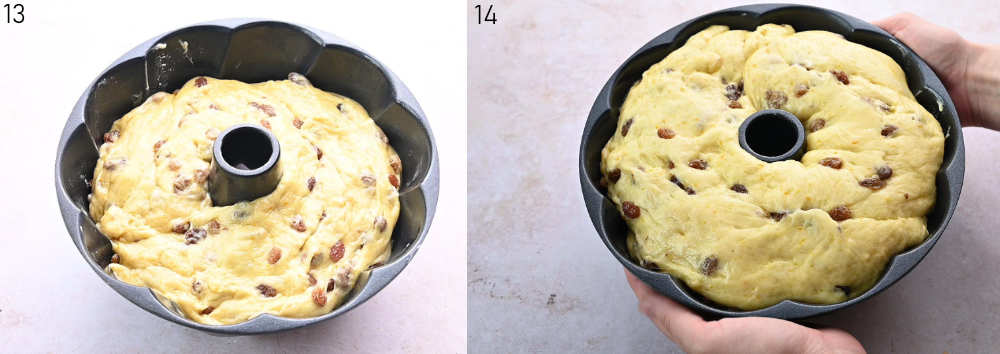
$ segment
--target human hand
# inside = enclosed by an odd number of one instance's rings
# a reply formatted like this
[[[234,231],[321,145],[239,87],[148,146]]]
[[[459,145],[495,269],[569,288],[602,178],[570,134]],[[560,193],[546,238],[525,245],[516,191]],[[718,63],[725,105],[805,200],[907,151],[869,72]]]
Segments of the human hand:
[[[652,320],[662,333],[688,353],[865,353],[864,348],[853,336],[839,329],[812,329],[788,321],[770,318],[753,317],[741,318],[727,318],[715,321],[706,321],[681,305],[661,295],[626,270],[626,277],[639,302],[639,309]]]
[[[938,26],[910,13],[902,13],[873,23],[890,33],[905,43],[926,61],[940,77],[947,88],[964,126],[978,126],[1000,131],[1000,64],[1000,48],[993,46],[985,46],[967,41],[954,31]]]

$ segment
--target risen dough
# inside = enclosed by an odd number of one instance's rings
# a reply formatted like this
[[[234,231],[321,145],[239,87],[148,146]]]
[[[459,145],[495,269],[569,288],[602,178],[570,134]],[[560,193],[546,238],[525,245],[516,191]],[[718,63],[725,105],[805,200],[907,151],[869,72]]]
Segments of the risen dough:
[[[314,88],[299,74],[290,74],[291,81],[272,81],[255,84],[199,77],[190,81],[174,94],[158,93],[114,123],[105,137],[95,171],[90,212],[100,230],[111,240],[118,261],[107,268],[121,281],[150,288],[175,303],[190,319],[207,324],[230,324],[242,322],[263,313],[289,317],[310,317],[327,313],[339,305],[363,271],[388,257],[391,236],[399,211],[397,188],[401,161],[363,107],[352,100]],[[280,143],[283,178],[271,195],[229,206],[213,206],[206,190],[205,176],[210,167],[213,141],[220,131],[238,123],[253,123],[268,127]]]
[[[868,290],[877,280],[890,257],[923,241],[927,235],[925,218],[935,199],[935,175],[942,161],[944,135],[937,121],[913,98],[900,67],[890,57],[826,31],[795,32],[791,27],[768,24],[749,32],[714,25],[694,35],[684,45],[644,72],[641,81],[631,88],[621,110],[617,131],[602,152],[602,166],[611,199],[619,206],[630,228],[629,250],[641,264],[676,276],[694,290],[720,304],[741,309],[759,309],[787,299],[819,304],[837,303]],[[807,151],[800,161],[765,163],[752,157],[738,145],[737,130],[743,120],[755,111],[776,107],[794,113],[807,128]]]

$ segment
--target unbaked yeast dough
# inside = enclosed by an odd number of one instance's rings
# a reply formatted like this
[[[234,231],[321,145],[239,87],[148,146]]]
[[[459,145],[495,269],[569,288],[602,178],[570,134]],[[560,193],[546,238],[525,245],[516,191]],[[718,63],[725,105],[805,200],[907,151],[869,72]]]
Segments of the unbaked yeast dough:
[[[187,317],[205,324],[235,324],[265,313],[288,317],[310,317],[325,314],[339,305],[363,271],[387,258],[390,250],[390,237],[399,213],[398,190],[402,164],[387,139],[362,106],[352,100],[314,88],[302,75],[290,74],[290,80],[252,84],[201,77],[191,80],[174,94],[158,93],[117,121],[106,135],[95,170],[90,212],[100,230],[111,240],[116,255],[108,268],[119,280],[149,288],[177,304]],[[275,191],[263,197],[229,206],[213,206],[206,188],[214,141],[221,131],[240,123],[255,123],[272,131],[282,149],[279,162],[283,175]]]
[[[641,265],[676,276],[694,290],[720,304],[744,310],[764,308],[786,299],[818,304],[839,303],[872,287],[892,256],[923,241],[928,235],[925,218],[935,199],[935,177],[942,160],[944,138],[940,125],[910,94],[901,68],[888,56],[825,31],[795,32],[792,27],[766,24],[751,32],[713,25],[691,37],[686,44],[643,73],[641,80],[632,87],[621,109],[616,132],[602,152],[602,169],[610,196],[629,225],[628,248]],[[806,127],[806,152],[800,161],[761,162],[742,149],[738,142],[738,127],[751,113],[768,108],[787,110],[799,118]]]

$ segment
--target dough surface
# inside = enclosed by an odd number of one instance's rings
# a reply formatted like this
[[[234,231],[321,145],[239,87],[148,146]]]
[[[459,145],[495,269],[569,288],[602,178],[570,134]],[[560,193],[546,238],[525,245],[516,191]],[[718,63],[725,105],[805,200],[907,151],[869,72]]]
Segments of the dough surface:
[[[314,317],[330,312],[340,304],[364,271],[389,257],[390,237],[399,213],[398,187],[401,162],[385,136],[362,106],[350,99],[314,88],[303,76],[293,73],[288,80],[248,84],[237,81],[197,77],[172,94],[159,92],[115,122],[104,138],[94,175],[90,213],[100,229],[111,241],[116,255],[107,269],[120,280],[150,289],[176,303],[188,318],[206,324],[235,324],[265,313],[288,317]],[[213,206],[205,187],[212,158],[212,145],[220,132],[239,123],[255,123],[271,130],[280,144],[281,181],[272,193],[257,199],[228,206]]]
[[[630,90],[621,109],[616,132],[602,151],[602,169],[609,194],[630,227],[627,243],[631,254],[645,267],[669,273],[717,304],[744,310],[760,309],[787,299],[816,304],[840,303],[871,288],[892,256],[922,242],[928,236],[925,217],[935,200],[935,175],[942,161],[944,138],[940,124],[916,100],[908,88],[902,69],[888,56],[825,31],[795,32],[792,27],[766,24],[751,32],[714,25],[692,36],[684,45],[648,69]],[[782,161],[768,164],[756,159],[738,145],[738,127],[748,115],[767,108],[783,109],[797,116],[806,128],[806,154],[798,161]]]

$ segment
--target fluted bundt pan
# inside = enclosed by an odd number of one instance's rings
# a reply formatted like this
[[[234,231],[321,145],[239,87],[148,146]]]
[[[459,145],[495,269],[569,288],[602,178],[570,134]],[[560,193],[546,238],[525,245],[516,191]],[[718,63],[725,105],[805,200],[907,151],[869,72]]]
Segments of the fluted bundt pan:
[[[81,95],[67,121],[58,146],[55,167],[55,182],[58,201],[67,230],[86,262],[102,280],[127,299],[155,315],[182,325],[214,333],[233,335],[274,332],[305,326],[341,315],[374,296],[405,268],[425,238],[435,210],[439,187],[437,154],[430,126],[415,98],[398,78],[363,50],[333,35],[303,26],[283,22],[247,19],[226,19],[185,27],[142,43],[115,60]],[[344,95],[360,103],[389,138],[390,144],[398,153],[404,166],[399,189],[400,215],[392,236],[391,256],[384,265],[363,273],[355,287],[341,305],[325,315],[311,318],[287,318],[265,314],[239,324],[219,326],[201,324],[185,318],[175,305],[148,288],[134,286],[120,281],[104,271],[113,253],[110,243],[88,214],[90,186],[102,136],[114,122],[157,91],[171,92],[196,76],[208,76],[252,83],[270,80],[285,80],[290,72],[302,73],[319,89]]]
[[[789,4],[760,4],[725,9],[690,20],[674,27],[645,44],[618,68],[604,86],[594,102],[584,129],[580,150],[579,171],[582,190],[590,217],[599,235],[609,250],[627,269],[659,292],[709,318],[752,316],[763,316],[787,319],[805,318],[833,311],[865,300],[886,289],[914,268],[940,238],[957,206],[964,175],[964,145],[959,117],[945,88],[933,71],[916,53],[886,32],[862,20],[834,11],[815,7]],[[684,44],[690,36],[712,25],[726,25],[733,29],[754,30],[757,26],[768,23],[789,24],[797,31],[822,30],[840,34],[849,41],[867,46],[884,53],[896,61],[904,70],[909,87],[918,102],[938,120],[945,134],[944,158],[936,179],[937,193],[934,208],[927,216],[928,238],[922,243],[897,255],[890,260],[879,281],[865,293],[838,304],[818,305],[786,300],[766,308],[750,311],[732,309],[710,301],[687,287],[684,283],[669,275],[644,269],[631,258],[626,246],[627,226],[615,206],[599,186],[601,151],[614,132],[620,109],[631,85],[639,79],[644,71]]]

